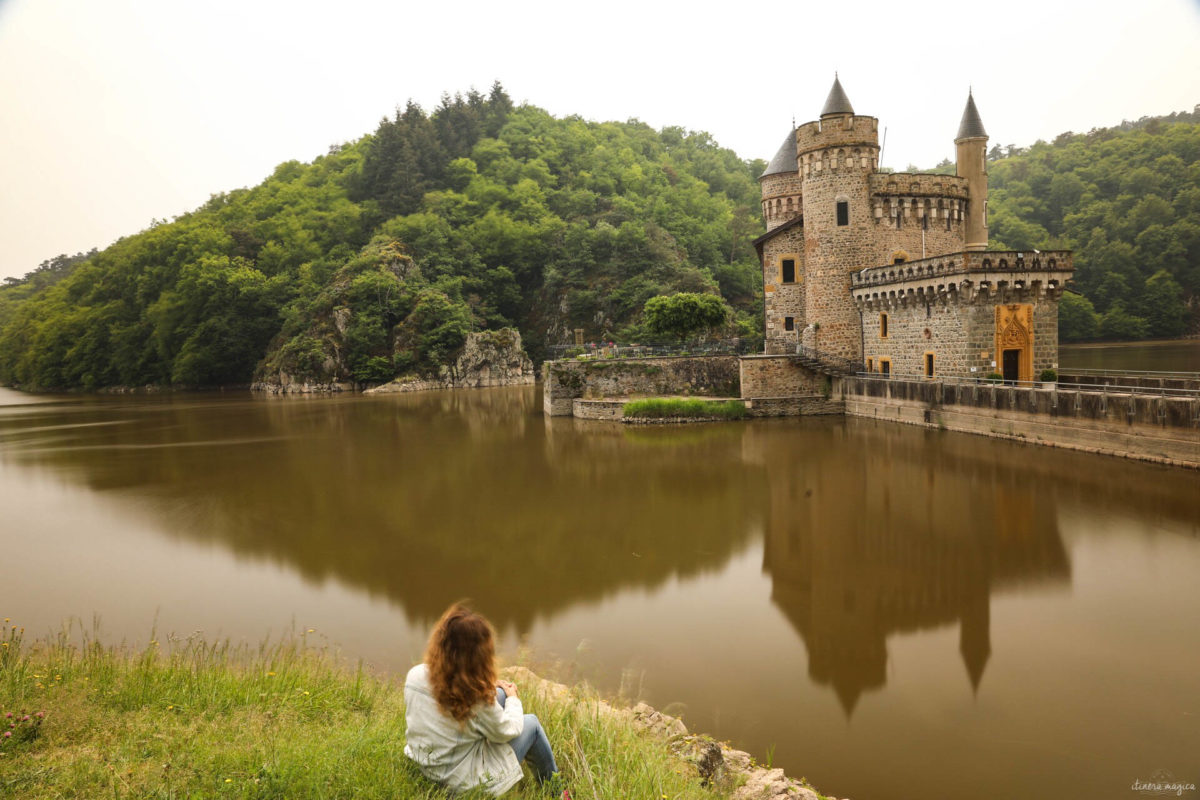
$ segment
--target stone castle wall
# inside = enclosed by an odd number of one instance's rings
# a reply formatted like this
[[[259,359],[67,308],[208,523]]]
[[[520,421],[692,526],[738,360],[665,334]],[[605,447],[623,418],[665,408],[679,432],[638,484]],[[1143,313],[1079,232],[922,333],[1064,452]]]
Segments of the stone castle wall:
[[[859,316],[850,292],[850,273],[873,263],[878,249],[872,234],[873,224],[869,199],[869,176],[876,169],[878,156],[878,121],[870,117],[843,115],[808,123],[797,128],[797,152],[803,184],[805,232],[805,323],[815,328],[815,345],[819,350],[850,359],[861,357],[861,333]],[[837,225],[838,202],[847,202],[848,225]]]
[[[573,400],[580,398],[592,400],[654,396],[690,395],[735,398],[740,396],[740,380],[738,356],[721,356],[665,357],[660,358],[560,360],[543,362],[543,405],[546,416],[570,416],[573,412]]]
[[[817,326],[816,346],[819,350],[854,360],[861,355],[860,320],[851,293],[851,272],[873,263],[878,249],[870,233],[873,224],[867,199],[867,181],[865,172],[846,170],[824,170],[805,179],[805,238],[806,324]],[[837,226],[837,205],[840,197],[848,203],[848,225]]]
[[[874,371],[881,371],[880,359],[890,359],[892,375],[925,376],[924,353],[933,352],[935,359],[935,375],[983,377],[992,372],[1001,372],[995,339],[995,305],[991,303],[965,303],[933,300],[927,304],[910,303],[885,310],[864,311],[863,324],[864,337],[863,356]],[[1045,369],[1058,367],[1058,304],[1056,300],[1043,297],[1030,299],[1033,310],[1033,380]],[[888,337],[881,336],[881,318],[884,313],[888,316]]]
[[[799,335],[805,326],[806,300],[806,288],[804,246],[804,229],[801,224],[783,232],[764,243],[762,260],[763,266],[765,317],[765,351],[770,354],[795,352]],[[796,281],[788,284],[782,283],[780,263],[784,257],[796,259]],[[789,316],[793,318],[793,331],[786,330],[786,320]]]
[[[829,386],[825,376],[813,372],[797,362],[794,357],[762,355],[758,356],[745,356],[740,359],[740,375],[741,397],[747,399],[793,397],[816,395],[828,392]]]

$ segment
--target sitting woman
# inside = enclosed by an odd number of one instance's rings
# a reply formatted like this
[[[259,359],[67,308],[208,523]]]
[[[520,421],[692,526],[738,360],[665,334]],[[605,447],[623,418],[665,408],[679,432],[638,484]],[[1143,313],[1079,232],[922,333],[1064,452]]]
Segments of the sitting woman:
[[[430,635],[423,663],[412,668],[407,674],[404,692],[406,706],[407,740],[404,751],[426,777],[457,793],[479,787],[492,796],[500,796],[522,778],[521,761],[527,760],[539,782],[558,781],[558,769],[548,740],[535,714],[524,714],[515,684],[497,680],[495,665],[495,636],[489,621],[460,604],[454,604],[445,612]],[[562,798],[570,800],[570,794],[563,789]]]

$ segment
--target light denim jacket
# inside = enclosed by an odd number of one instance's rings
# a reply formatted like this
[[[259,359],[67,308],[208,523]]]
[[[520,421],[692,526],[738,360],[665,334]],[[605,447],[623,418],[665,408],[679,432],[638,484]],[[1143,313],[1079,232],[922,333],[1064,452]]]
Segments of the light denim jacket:
[[[494,699],[490,705],[481,704],[472,716],[461,724],[442,711],[433,695],[425,664],[419,664],[411,669],[406,676],[404,692],[406,707],[407,737],[404,753],[417,764],[425,776],[457,793],[479,786],[493,796],[500,796],[521,779],[522,771],[513,749],[508,743],[522,732],[524,723],[523,707],[519,698],[510,696],[502,708]]]

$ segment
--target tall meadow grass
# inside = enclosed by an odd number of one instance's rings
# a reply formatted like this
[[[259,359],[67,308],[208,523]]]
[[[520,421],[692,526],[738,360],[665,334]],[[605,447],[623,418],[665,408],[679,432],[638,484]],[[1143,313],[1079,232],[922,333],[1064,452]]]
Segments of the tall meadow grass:
[[[145,648],[104,644],[74,627],[56,637],[24,643],[23,630],[7,621],[0,642],[0,720],[31,718],[42,723],[21,735],[0,738],[0,798],[444,798],[448,795],[423,778],[403,754],[405,727],[401,680],[347,662],[330,649],[314,644],[311,629],[256,646],[204,640],[201,636],[153,638]],[[539,714],[575,798],[649,798],[653,800],[722,797],[668,753],[662,743],[599,711],[595,697],[579,691],[571,700],[540,695],[530,689],[521,693],[528,712]],[[528,776],[507,797],[541,799],[544,795]]]

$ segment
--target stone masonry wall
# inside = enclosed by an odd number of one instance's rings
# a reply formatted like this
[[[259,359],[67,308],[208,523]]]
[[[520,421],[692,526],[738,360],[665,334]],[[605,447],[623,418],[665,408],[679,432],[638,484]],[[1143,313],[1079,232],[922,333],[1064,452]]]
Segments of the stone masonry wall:
[[[864,361],[870,360],[872,371],[880,372],[880,358],[890,358],[892,375],[925,376],[924,354],[931,350],[935,356],[934,376],[982,377],[1001,368],[991,363],[1000,361],[995,351],[995,304],[986,302],[979,303],[935,302],[928,305],[912,303],[885,311],[867,310],[863,318]],[[1033,380],[1037,379],[1043,369],[1057,367],[1058,339],[1058,305],[1055,300],[1043,297],[1027,300],[1033,304]],[[881,337],[880,315],[888,313],[888,337]]]
[[[763,177],[760,185],[762,200],[763,217],[768,230],[772,230],[795,217],[801,213],[801,198],[802,184],[797,172],[777,173]]]
[[[544,411],[547,416],[570,416],[573,412],[573,400],[577,398],[594,399],[648,396],[692,395],[736,398],[740,396],[739,360],[737,356],[671,357],[636,359],[602,359],[546,361],[543,365],[543,393]]]
[[[869,193],[869,175],[875,170],[878,154],[877,122],[874,118],[843,116],[805,124],[797,130],[797,147],[803,182],[805,245],[806,324],[816,327],[815,345],[818,349],[844,358],[857,359],[861,356],[860,318],[850,293],[850,273],[873,264],[877,252]],[[837,225],[837,204],[840,200],[848,202],[848,225]]]
[[[856,359],[860,356],[859,316],[851,295],[851,272],[873,263],[876,248],[871,233],[872,222],[866,195],[866,175],[860,172],[824,170],[805,181],[805,238],[806,324],[817,325],[816,348],[845,358]],[[836,205],[840,196],[848,199],[849,225],[837,226]]]
[[[910,261],[964,250],[965,217],[968,189],[965,179],[949,176],[902,174],[874,174],[870,176],[872,211],[877,249],[873,263],[865,266],[878,266],[892,263],[897,252],[903,252]]]
[[[1001,384],[960,385],[952,383],[854,378],[836,379],[833,398],[844,400],[847,414],[948,430],[980,434],[1200,469],[1200,401],[1193,398],[1149,395],[1107,394],[1102,391],[1079,391],[1008,386]]]
[[[800,332],[805,327],[805,281],[804,226],[796,226],[767,241],[763,247],[763,271],[765,306],[765,353],[794,353]],[[788,284],[781,283],[781,260],[786,257],[796,259],[796,282]],[[794,329],[790,331],[785,330],[785,319],[788,315],[794,318]]]
[[[864,311],[864,360],[870,360],[872,371],[881,371],[880,358],[891,359],[891,375],[924,376],[924,352],[933,351],[935,355],[935,375],[963,375],[969,372],[967,365],[974,344],[968,341],[967,329],[972,307],[953,303],[933,303],[929,305],[910,305],[885,311]],[[888,314],[888,337],[881,337],[881,314]]]
[[[825,376],[810,371],[796,361],[794,357],[762,355],[741,357],[740,364],[741,397],[746,399],[795,397],[819,395],[830,391]]]
[[[978,303],[972,305],[970,313],[968,359],[965,364],[963,375],[969,374],[970,367],[976,367],[976,376],[1002,371],[1001,358],[995,348],[995,303]],[[1033,342],[1032,379],[1036,381],[1042,370],[1049,368],[1058,369],[1058,302],[1056,298],[1039,297],[1035,298],[1022,298],[1021,302],[1033,304]]]

